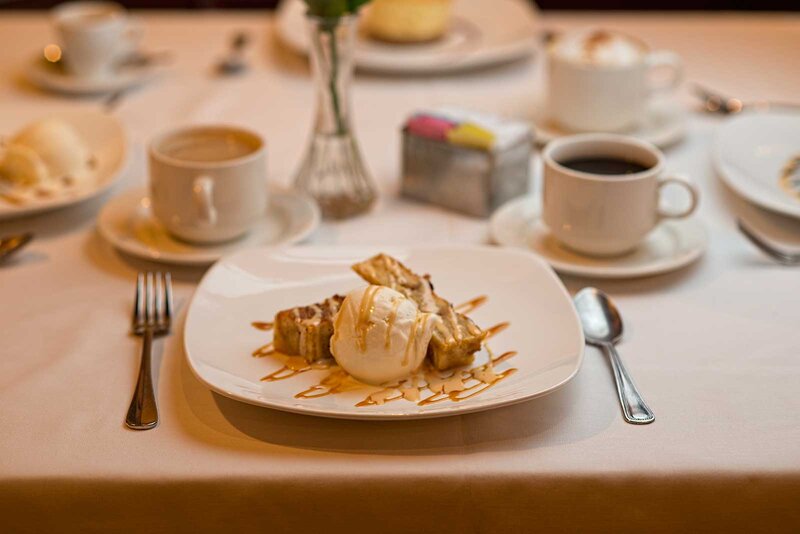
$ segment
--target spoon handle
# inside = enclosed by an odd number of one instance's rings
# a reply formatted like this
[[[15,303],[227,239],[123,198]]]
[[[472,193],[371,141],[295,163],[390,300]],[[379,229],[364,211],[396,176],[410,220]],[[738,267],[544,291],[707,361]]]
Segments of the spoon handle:
[[[619,398],[625,419],[628,423],[635,424],[647,424],[651,423],[655,420],[655,416],[645,402],[623,364],[615,348],[611,343],[602,345],[610,359],[615,378]]]

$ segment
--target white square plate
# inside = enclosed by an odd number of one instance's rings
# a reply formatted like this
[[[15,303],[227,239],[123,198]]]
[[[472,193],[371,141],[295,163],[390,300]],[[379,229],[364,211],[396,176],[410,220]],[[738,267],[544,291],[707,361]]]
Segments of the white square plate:
[[[354,419],[408,419],[462,414],[508,405],[548,393],[567,383],[577,373],[583,357],[584,337],[569,294],[549,266],[537,257],[527,252],[484,247],[371,247],[302,247],[286,249],[253,249],[241,251],[219,261],[204,277],[190,305],[183,339],[189,364],[196,376],[211,389],[230,398],[270,408],[318,416]],[[364,283],[349,267],[379,252],[389,253],[418,273],[429,273],[438,294],[458,304],[485,294],[489,299],[469,315],[483,329],[506,321],[511,324],[487,343],[495,355],[516,350],[517,355],[497,365],[497,372],[513,367],[518,370],[476,396],[457,402],[451,400],[422,406],[404,399],[379,405],[355,406],[378,388],[370,386],[313,399],[294,398],[296,394],[320,382],[330,370],[313,370],[282,381],[262,382],[260,378],[282,367],[282,356],[252,357],[253,351],[271,341],[272,333],[253,328],[252,321],[270,322],[278,311],[323,300],[335,293],[344,294]],[[476,355],[476,364],[485,363],[489,355],[484,349]]]

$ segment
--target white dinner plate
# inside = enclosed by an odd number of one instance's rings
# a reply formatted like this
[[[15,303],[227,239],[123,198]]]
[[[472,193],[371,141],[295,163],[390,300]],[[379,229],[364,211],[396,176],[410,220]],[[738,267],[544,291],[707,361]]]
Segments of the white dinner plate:
[[[502,246],[529,250],[539,255],[560,273],[598,278],[632,278],[661,274],[682,268],[697,260],[706,251],[708,240],[706,230],[697,217],[664,221],[646,237],[643,243],[632,252],[624,255],[605,258],[580,255],[562,246],[551,234],[539,217],[539,201],[533,197],[522,197],[510,201],[495,212],[490,223],[490,231],[493,241]]]
[[[716,170],[723,182],[745,199],[763,208],[800,219],[800,185],[794,194],[781,187],[780,181],[783,169],[791,159],[800,157],[800,113],[767,112],[763,113],[744,113],[731,118],[719,127],[715,139],[712,156]]]
[[[364,70],[400,73],[442,73],[482,67],[523,58],[535,52],[538,40],[535,11],[523,0],[455,0],[453,4],[453,17],[450,31],[439,40],[430,43],[402,44],[386,43],[374,40],[359,31],[354,54],[356,66]],[[277,19],[278,34],[284,43],[299,53],[306,54],[309,48],[305,14],[305,3],[301,0],[285,0],[279,7]]]
[[[156,62],[141,66],[132,66],[126,67],[106,76],[96,78],[82,77],[71,75],[45,62],[41,57],[37,56],[28,61],[23,70],[23,74],[29,82],[43,90],[68,95],[93,95],[110,93],[142,85],[152,80],[162,74],[166,68],[163,64]]]
[[[7,197],[0,195],[0,220],[24,216],[73,205],[99,195],[110,187],[117,180],[125,166],[127,157],[127,145],[124,127],[114,116],[97,111],[87,110],[76,110],[49,114],[45,117],[59,118],[72,126],[86,143],[96,163],[88,180],[81,185],[64,190],[44,198],[30,197],[13,201]],[[24,124],[7,125],[3,123],[1,131],[14,132],[25,126]]]
[[[584,337],[569,295],[552,270],[536,256],[524,252],[486,247],[357,247],[340,246],[244,250],[218,261],[203,278],[189,307],[183,339],[189,364],[196,376],[211,389],[230,398],[265,407],[304,414],[347,419],[409,419],[455,415],[508,405],[546,394],[567,383],[577,373],[583,357]],[[298,393],[319,383],[331,370],[312,370],[281,381],[263,382],[259,378],[282,368],[284,356],[252,357],[253,351],[271,341],[272,333],[251,327],[253,321],[272,321],[277,311],[322,300],[336,293],[343,294],[365,284],[349,267],[379,252],[389,253],[419,273],[429,273],[438,293],[458,304],[482,295],[489,297],[483,305],[468,314],[483,328],[509,321],[508,327],[487,342],[495,355],[516,350],[517,355],[495,366],[496,373],[512,368],[518,370],[479,394],[456,403],[450,400],[421,406],[405,398],[379,405],[355,406],[380,388],[358,384],[356,389],[317,398],[295,398]],[[486,363],[486,349],[477,354],[476,364]]]
[[[643,120],[634,127],[617,133],[631,136],[651,143],[662,148],[670,146],[683,139],[686,133],[686,112],[678,101],[671,99],[654,99],[648,103]],[[577,133],[563,128],[547,117],[548,106],[543,101],[536,106],[535,116],[532,120],[537,144],[543,145],[554,139]]]
[[[195,245],[176,239],[169,234],[152,214],[149,197],[145,188],[137,188],[128,191],[109,201],[98,216],[98,231],[112,245],[125,253],[151,261],[173,264],[190,265],[207,265],[234,251],[255,246],[276,246],[296,243],[308,237],[319,225],[320,213],[316,204],[306,196],[293,192],[271,192],[267,215],[242,238],[234,241],[211,245]]]

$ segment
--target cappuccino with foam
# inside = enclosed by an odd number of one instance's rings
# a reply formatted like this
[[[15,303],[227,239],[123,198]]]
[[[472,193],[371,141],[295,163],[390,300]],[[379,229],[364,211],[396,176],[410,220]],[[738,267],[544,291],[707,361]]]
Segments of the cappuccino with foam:
[[[570,33],[555,39],[550,49],[561,58],[568,61],[586,66],[607,67],[624,67],[641,63],[646,58],[648,50],[645,44],[635,38],[619,33],[602,30],[592,30]]]
[[[681,80],[681,60],[675,53],[663,51],[652,52],[640,39],[620,33],[597,29],[570,32],[557,37],[548,48],[548,108],[551,119],[567,130],[609,132],[633,129],[644,117],[649,99],[653,94],[671,92]],[[665,83],[656,85],[651,81],[651,72],[655,69],[669,72]]]

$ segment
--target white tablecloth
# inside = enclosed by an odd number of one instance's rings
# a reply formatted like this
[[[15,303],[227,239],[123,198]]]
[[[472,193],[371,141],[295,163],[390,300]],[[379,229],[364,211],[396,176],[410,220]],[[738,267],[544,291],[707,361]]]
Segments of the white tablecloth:
[[[569,385],[547,397],[496,411],[437,420],[398,423],[335,421],[281,413],[242,404],[212,393],[194,378],[184,360],[180,326],[156,354],[157,386],[162,422],[155,431],[132,432],[123,425],[139,362],[139,341],[126,335],[135,272],[156,266],[117,254],[97,236],[93,220],[107,196],[72,209],[0,224],[0,235],[32,229],[38,237],[18,260],[0,268],[0,531],[95,531],[139,527],[146,532],[234,528],[299,532],[336,527],[377,532],[407,532],[414,528],[439,532],[546,531],[565,526],[603,531],[800,530],[800,331],[798,324],[800,271],[775,265],[763,257],[734,230],[733,215],[742,214],[773,230],[800,236],[800,224],[764,214],[735,198],[713,175],[708,150],[718,118],[691,114],[687,140],[668,151],[669,168],[692,175],[704,193],[699,214],[710,232],[710,249],[698,264],[677,273],[632,281],[596,282],[618,300],[629,328],[620,352],[657,416],[655,424],[641,427],[623,423],[608,365],[595,349],[588,349],[582,370]],[[114,194],[145,182],[144,143],[157,130],[192,121],[227,121],[251,127],[268,138],[270,180],[287,186],[303,151],[312,116],[313,96],[305,62],[277,45],[270,16],[263,13],[144,14],[147,46],[175,52],[175,67],[168,76],[128,96],[117,113],[131,133],[132,162]],[[359,74],[354,86],[355,121],[367,162],[381,186],[384,200],[370,217],[321,227],[310,243],[486,242],[487,223],[396,199],[400,122],[412,109],[448,103],[526,117],[541,86],[537,61],[439,78],[398,78]],[[599,23],[641,36],[655,47],[675,50],[686,59],[688,78],[743,97],[797,99],[800,80],[800,17],[793,15],[555,15],[542,18],[549,29]],[[62,98],[37,91],[18,79],[19,69],[48,38],[47,18],[39,13],[0,16],[0,131],[9,132],[38,114],[71,107],[97,108],[98,100]],[[243,27],[255,33],[254,69],[245,76],[221,80],[211,76],[211,64],[220,57],[232,31]],[[175,268],[177,300],[184,309],[203,271]],[[593,281],[565,278],[572,291]]]

